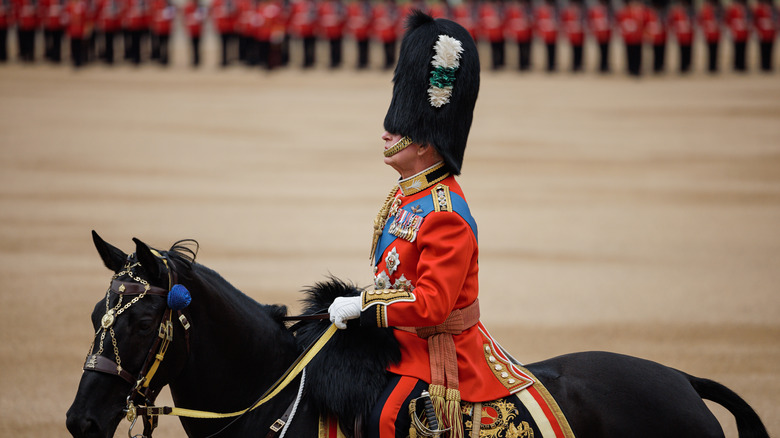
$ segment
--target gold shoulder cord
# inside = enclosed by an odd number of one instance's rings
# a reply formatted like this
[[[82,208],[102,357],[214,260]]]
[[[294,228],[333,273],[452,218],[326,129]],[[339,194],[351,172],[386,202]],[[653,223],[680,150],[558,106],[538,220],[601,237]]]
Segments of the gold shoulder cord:
[[[373,235],[371,249],[369,256],[372,265],[373,267],[375,253],[377,245],[381,236],[392,207],[396,200],[395,196],[399,186],[396,183],[392,188],[379,212],[374,220],[373,227]]]

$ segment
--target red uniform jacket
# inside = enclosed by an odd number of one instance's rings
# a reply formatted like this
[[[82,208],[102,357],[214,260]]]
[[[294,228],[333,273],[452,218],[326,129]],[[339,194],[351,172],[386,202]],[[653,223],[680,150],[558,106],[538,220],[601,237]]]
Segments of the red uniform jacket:
[[[100,0],[98,4],[96,19],[96,24],[97,28],[104,32],[114,32],[121,29],[123,9],[124,2],[121,0]]]
[[[0,0],[0,29],[5,29],[9,27],[13,24],[14,14],[14,7],[13,3],[9,0]]]
[[[151,24],[152,32],[158,35],[170,35],[173,19],[176,14],[176,8],[167,0],[155,0],[152,4],[152,20]]]
[[[478,10],[479,18],[478,32],[483,39],[492,42],[499,42],[504,40],[504,31],[505,25],[501,5],[495,2],[486,2],[481,4]]]
[[[149,28],[150,14],[150,9],[146,0],[128,0],[123,19],[123,25],[125,29],[132,30],[143,30]]]
[[[710,3],[704,3],[699,12],[697,20],[706,42],[710,43],[719,42],[721,34],[720,23],[716,8]]]
[[[259,6],[255,0],[236,0],[236,12],[234,24],[234,31],[238,34],[247,37],[251,37],[256,33],[257,21],[256,15]]]
[[[431,5],[431,6],[428,12],[429,15],[434,18],[440,18],[451,19],[451,10],[449,6],[446,1],[442,1]]]
[[[478,26],[478,22],[479,18],[478,11],[474,3],[467,1],[460,4],[453,9],[453,20],[459,24],[467,30],[475,41],[477,41],[479,37]]]
[[[235,23],[237,18],[238,10],[236,3],[236,0],[214,0],[212,4],[211,9],[213,20],[218,33],[222,34],[233,33],[235,30]]]
[[[732,39],[736,42],[746,42],[748,38],[748,24],[746,7],[742,4],[733,2],[725,9],[725,21],[732,35]]]
[[[88,32],[89,23],[88,22],[88,6],[86,0],[69,0],[65,7],[67,19],[67,23],[66,32],[69,38],[74,38],[81,39],[85,38]]]
[[[40,10],[40,16],[43,28],[49,30],[60,30],[64,28],[64,0],[40,0],[39,4]]]
[[[647,42],[653,45],[662,45],[666,43],[667,37],[667,31],[665,23],[656,9],[651,7],[646,8],[645,23],[645,33]]]
[[[311,0],[297,0],[292,2],[291,7],[290,32],[294,35],[301,38],[306,38],[314,36],[317,22],[317,13],[316,4]]]
[[[338,0],[324,0],[319,4],[318,11],[319,22],[318,25],[319,32],[322,37],[328,39],[338,39],[343,37],[344,28],[346,23],[346,11],[342,3]]]
[[[454,309],[462,309],[474,303],[478,296],[478,250],[475,224],[469,212],[461,189],[454,177],[449,175],[440,164],[401,183],[395,197],[397,205],[391,208],[373,258],[375,265],[375,289],[362,292],[361,325],[388,327],[427,327],[442,324]],[[458,365],[459,389],[463,400],[476,402],[496,399],[518,391],[532,383],[531,379],[511,364],[482,324],[478,323],[459,334],[453,335]],[[407,331],[395,330],[395,335],[401,347],[402,361],[387,368],[389,372],[415,377],[430,383],[431,375],[427,340]]]
[[[618,20],[622,36],[626,44],[641,44],[643,38],[646,14],[644,6],[638,3],[631,3],[620,11],[618,14]]]
[[[766,42],[774,41],[777,30],[777,22],[776,24],[771,4],[763,3],[757,3],[753,9],[754,27],[759,41]]]
[[[188,1],[183,10],[185,26],[190,37],[196,37],[201,35],[202,31],[203,22],[205,19],[207,12],[205,7],[201,6],[195,1]]]
[[[17,27],[22,30],[33,30],[37,28],[39,24],[39,19],[38,12],[36,8],[36,3],[32,0],[17,0],[14,6],[15,20]]]
[[[262,2],[258,5],[257,16],[257,32],[254,36],[260,41],[279,42],[283,40],[286,30],[286,24],[287,18],[283,6],[280,1],[272,0]]]
[[[555,44],[557,40],[558,26],[555,10],[553,7],[547,4],[542,4],[535,9],[535,18],[536,32],[545,44]]]
[[[505,32],[508,37],[519,43],[531,42],[533,28],[532,15],[529,9],[520,3],[512,3],[506,7],[505,11],[506,15],[505,28]]]
[[[596,4],[589,9],[588,14],[588,22],[590,31],[598,43],[608,43],[611,38],[612,25],[609,12],[606,6],[600,4]]]
[[[570,3],[561,13],[561,20],[563,27],[570,42],[574,46],[581,46],[584,42],[584,13],[582,7],[575,3]]]
[[[347,22],[346,24],[348,33],[356,40],[361,41],[369,40],[373,19],[373,8],[370,2],[361,0],[359,0],[350,4],[347,9]]]
[[[397,41],[399,33],[398,29],[401,16],[398,7],[393,3],[387,2],[383,2],[375,6],[373,13],[373,28],[375,37],[381,42],[386,43]]]
[[[687,46],[692,44],[693,40],[693,28],[692,21],[687,9],[681,5],[677,4],[670,7],[668,16],[669,26],[673,32],[678,43],[678,44]]]

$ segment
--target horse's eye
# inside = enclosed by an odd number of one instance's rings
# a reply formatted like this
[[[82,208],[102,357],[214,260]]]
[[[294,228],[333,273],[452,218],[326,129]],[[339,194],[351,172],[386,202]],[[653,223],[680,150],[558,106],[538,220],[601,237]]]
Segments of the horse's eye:
[[[147,332],[151,330],[153,328],[154,322],[152,319],[144,319],[140,321],[139,320],[138,329],[141,332]]]

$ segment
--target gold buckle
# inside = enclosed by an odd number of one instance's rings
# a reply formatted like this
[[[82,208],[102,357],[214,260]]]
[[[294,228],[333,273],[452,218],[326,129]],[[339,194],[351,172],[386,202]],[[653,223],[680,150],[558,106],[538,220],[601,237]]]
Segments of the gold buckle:
[[[274,424],[271,425],[270,428],[273,432],[278,432],[285,426],[286,422],[281,419],[277,419]]]

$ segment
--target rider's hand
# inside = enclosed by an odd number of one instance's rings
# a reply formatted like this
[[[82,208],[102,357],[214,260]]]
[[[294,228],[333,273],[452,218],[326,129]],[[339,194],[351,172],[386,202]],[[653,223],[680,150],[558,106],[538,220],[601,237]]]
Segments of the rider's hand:
[[[330,321],[336,325],[340,329],[347,329],[346,321],[352,319],[359,318],[361,311],[361,297],[337,297],[328,309],[330,316]]]

